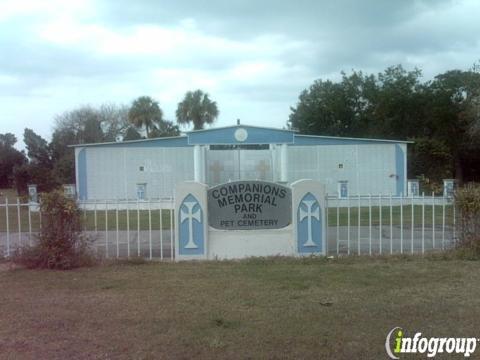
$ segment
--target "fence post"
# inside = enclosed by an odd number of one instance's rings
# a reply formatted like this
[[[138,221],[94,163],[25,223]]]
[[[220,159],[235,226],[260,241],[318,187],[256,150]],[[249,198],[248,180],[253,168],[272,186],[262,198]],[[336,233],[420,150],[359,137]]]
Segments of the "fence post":
[[[422,254],[424,254],[425,250],[425,194],[423,191],[422,196]]]
[[[130,202],[128,198],[126,201],[127,207],[126,205],[126,210],[127,228],[127,257],[130,258],[130,218],[129,214]]]
[[[119,199],[117,199],[116,202],[115,214],[116,216],[116,257],[119,258]]]
[[[372,211],[371,202],[372,196],[373,195],[369,194],[369,202],[368,200],[369,208],[369,255],[372,255]]]
[[[32,236],[31,216],[31,214],[30,204],[29,202],[27,206],[28,208],[28,221],[29,235],[29,239],[30,245],[33,245]]]
[[[328,237],[329,219],[329,215],[328,198],[328,194],[326,194],[325,197],[325,210],[326,214],[325,215],[326,219],[325,230],[325,244],[326,246],[325,250],[325,254],[328,255],[328,242],[329,244]]]
[[[149,259],[152,260],[152,231],[151,206],[151,199],[148,199],[148,204],[149,222]]]
[[[79,202],[80,206],[83,206],[83,212],[84,228],[85,233],[87,230],[87,222],[86,207],[86,203],[80,200]]]
[[[361,197],[359,193],[358,196],[358,220],[357,229],[358,235],[357,233],[358,239],[358,255],[362,254],[361,253],[361,244],[360,240],[361,236],[361,229],[360,225],[361,219]]]
[[[350,255],[350,226],[351,222],[350,215],[350,196],[347,196],[347,254]]]
[[[411,197],[411,254],[415,253],[414,252],[414,245],[413,247],[414,241],[414,196],[412,192]]]
[[[340,225],[340,219],[339,202],[339,198],[337,195],[336,202],[337,223],[336,232],[336,240],[337,252],[337,256],[339,256],[339,245],[340,229],[339,231]]]
[[[403,215],[404,197],[402,192],[400,199],[400,222],[401,226],[400,227],[400,245],[401,249],[400,251],[402,255],[403,253],[403,228],[404,226]]]
[[[382,254],[383,246],[382,241],[383,243],[382,225],[382,196],[380,193],[379,198],[379,251],[380,255]]]
[[[9,210],[8,197],[5,198],[6,216],[6,222],[7,240],[7,257],[10,257],[10,240],[9,221]]]
[[[98,233],[97,218],[97,199],[94,199],[94,225],[96,235]]]
[[[435,194],[436,193],[432,192],[432,246],[434,250],[436,246],[435,245]]]
[[[393,221],[392,202],[392,194],[390,193],[389,201],[390,213],[390,254],[393,254]]]
[[[162,211],[162,205],[160,200],[159,205],[159,219],[160,237],[160,257],[162,261],[163,259],[163,230]]]
[[[173,262],[174,256],[174,233],[175,235],[174,227],[173,210],[171,207],[170,212],[170,230],[171,252],[171,259]]]
[[[38,201],[39,205],[38,209],[39,225],[39,230],[43,229],[42,228],[42,210],[41,201],[41,197],[39,197]]]
[[[22,244],[21,225],[21,213],[20,204],[20,200],[17,196],[17,212],[18,230],[18,234],[19,244]]]
[[[445,209],[445,199],[446,198],[442,197],[442,250],[446,249],[445,248]]]
[[[456,246],[457,241],[456,236],[456,207],[454,199],[452,200],[453,216],[453,234],[452,232],[453,240],[452,238],[454,246]]]
[[[105,255],[107,259],[109,257],[108,250],[108,203],[106,199],[105,204]]]
[[[137,198],[137,235],[137,256],[140,257],[140,220],[139,200],[138,198]]]

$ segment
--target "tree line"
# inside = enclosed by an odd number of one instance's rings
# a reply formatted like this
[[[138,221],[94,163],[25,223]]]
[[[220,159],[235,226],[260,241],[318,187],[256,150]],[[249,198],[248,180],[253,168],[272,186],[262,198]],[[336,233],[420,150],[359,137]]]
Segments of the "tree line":
[[[368,74],[354,70],[349,74],[342,72],[340,81],[318,79],[308,88],[302,91],[296,105],[292,107],[287,126],[304,134],[408,140],[415,142],[408,145],[408,178],[419,178],[424,191],[440,191],[442,179],[455,177],[459,182],[480,180],[480,73],[478,64],[468,71],[453,70],[440,74],[428,81],[422,81],[422,72],[418,69],[407,71],[400,65],[388,68],[377,74]],[[130,106],[105,104],[98,107],[84,106],[57,116],[51,142],[47,141],[30,129],[25,129],[24,138],[27,153],[16,150],[14,146],[17,140],[13,134],[0,134],[0,188],[15,186],[19,192],[25,192],[27,183],[36,183],[41,191],[47,191],[63,183],[73,183],[75,179],[73,144],[123,141],[180,135],[179,125],[192,123],[195,130],[202,129],[204,125],[213,123],[219,113],[216,102],[201,90],[187,92],[176,111],[176,124],[165,119],[159,103],[150,97],[144,96],[135,99]]]
[[[366,74],[360,71],[353,71],[349,74],[342,72],[340,81],[317,80],[307,89],[301,92],[296,106],[291,108],[288,127],[306,134],[408,140],[413,140],[414,144],[409,144],[408,177],[421,179],[421,185],[425,191],[439,191],[444,178],[456,178],[459,183],[480,180],[480,73],[477,65],[467,71],[453,70],[440,74],[428,81],[421,81],[422,72],[418,69],[409,72],[399,65],[388,68],[379,74]]]
[[[49,191],[61,185],[75,182],[75,168],[74,149],[69,145],[119,141],[127,141],[180,135],[179,125],[193,124],[195,130],[201,129],[207,124],[212,124],[219,114],[217,103],[210,99],[209,95],[201,90],[187,92],[184,98],[178,105],[176,113],[176,124],[164,118],[159,102],[148,96],[141,96],[134,100],[130,106],[124,105],[104,104],[97,107],[89,106],[83,106],[56,116],[51,141],[47,141],[31,129],[26,128],[23,135],[26,151],[19,151],[14,146],[18,140],[12,133],[0,134],[0,188],[16,187],[18,194],[26,194],[27,184],[36,184],[39,191]]]

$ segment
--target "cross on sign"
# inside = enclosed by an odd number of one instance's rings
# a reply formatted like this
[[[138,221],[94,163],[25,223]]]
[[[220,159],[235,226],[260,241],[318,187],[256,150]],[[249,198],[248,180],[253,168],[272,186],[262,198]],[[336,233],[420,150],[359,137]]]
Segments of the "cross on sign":
[[[209,168],[213,175],[213,183],[220,183],[220,172],[224,170],[224,166],[220,164],[220,163],[217,159]]]
[[[187,249],[195,249],[199,247],[194,243],[193,238],[193,221],[195,218],[200,224],[201,220],[200,209],[198,209],[193,213],[193,208],[198,202],[184,202],[183,206],[184,205],[187,209],[186,213],[184,210],[184,207],[182,206],[180,217],[180,223],[182,223],[186,220],[188,221],[189,231],[189,239],[185,247]]]
[[[266,180],[266,176],[268,171],[270,170],[270,166],[269,165],[265,160],[261,160],[258,164],[255,169],[260,173],[260,177],[258,177],[262,180]]]
[[[320,221],[320,214],[319,207],[318,205],[314,211],[312,211],[312,209],[313,205],[317,203],[315,200],[304,200],[300,203],[303,204],[307,207],[307,211],[303,210],[301,206],[300,207],[300,221],[301,221],[306,218],[307,218],[307,222],[308,232],[307,241],[304,245],[304,246],[309,247],[317,245],[313,242],[312,233],[312,219],[313,217]]]

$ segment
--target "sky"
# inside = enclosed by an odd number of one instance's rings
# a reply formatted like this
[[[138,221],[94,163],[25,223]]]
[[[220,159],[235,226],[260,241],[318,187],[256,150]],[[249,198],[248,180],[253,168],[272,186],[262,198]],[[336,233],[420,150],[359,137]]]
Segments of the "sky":
[[[175,111],[185,92],[199,88],[207,92],[217,102],[220,114],[214,126],[234,125],[238,117],[245,124],[274,127],[284,127],[301,91],[318,79],[339,79],[341,71],[361,70],[368,73],[377,73],[392,65],[401,64],[408,69],[421,68],[425,81],[446,70],[457,69],[468,70],[480,57],[480,0],[339,0],[331,1],[309,0],[286,1],[164,0],[42,0],[0,0],[0,133],[13,132],[20,141],[17,147],[22,148],[23,128],[28,127],[49,140],[55,123],[55,116],[84,105],[98,106],[104,103],[129,104],[138,96],[149,95],[159,102],[166,119],[175,121]]]

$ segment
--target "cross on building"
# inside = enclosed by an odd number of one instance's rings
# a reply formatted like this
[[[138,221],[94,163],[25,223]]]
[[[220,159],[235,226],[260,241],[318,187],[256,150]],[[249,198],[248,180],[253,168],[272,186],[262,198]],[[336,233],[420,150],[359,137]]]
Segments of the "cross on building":
[[[268,163],[264,160],[261,160],[255,168],[258,173],[260,174],[259,178],[262,180],[266,180],[268,170],[269,171],[270,171],[270,167]]]
[[[320,221],[320,210],[318,205],[315,210],[312,211],[312,209],[313,205],[317,203],[315,200],[304,200],[300,203],[307,207],[306,211],[301,208],[303,207],[300,207],[300,221],[301,221],[306,218],[307,218],[307,222],[308,232],[307,240],[304,246],[309,247],[317,245],[313,242],[312,233],[312,219],[313,217]]]
[[[224,166],[220,164],[221,163],[217,160],[211,165],[210,165],[209,169],[211,172],[213,176],[213,180],[212,178],[214,184],[220,183],[220,173],[224,170]]]
[[[187,209],[186,213],[184,210],[184,207],[182,207],[180,217],[180,223],[183,223],[184,221],[188,221],[189,233],[189,239],[185,247],[187,249],[195,249],[199,247],[194,243],[193,236],[193,221],[195,218],[200,224],[201,220],[201,216],[200,209],[197,209],[194,213],[193,210],[194,206],[198,204],[197,202],[184,202],[183,204]]]

